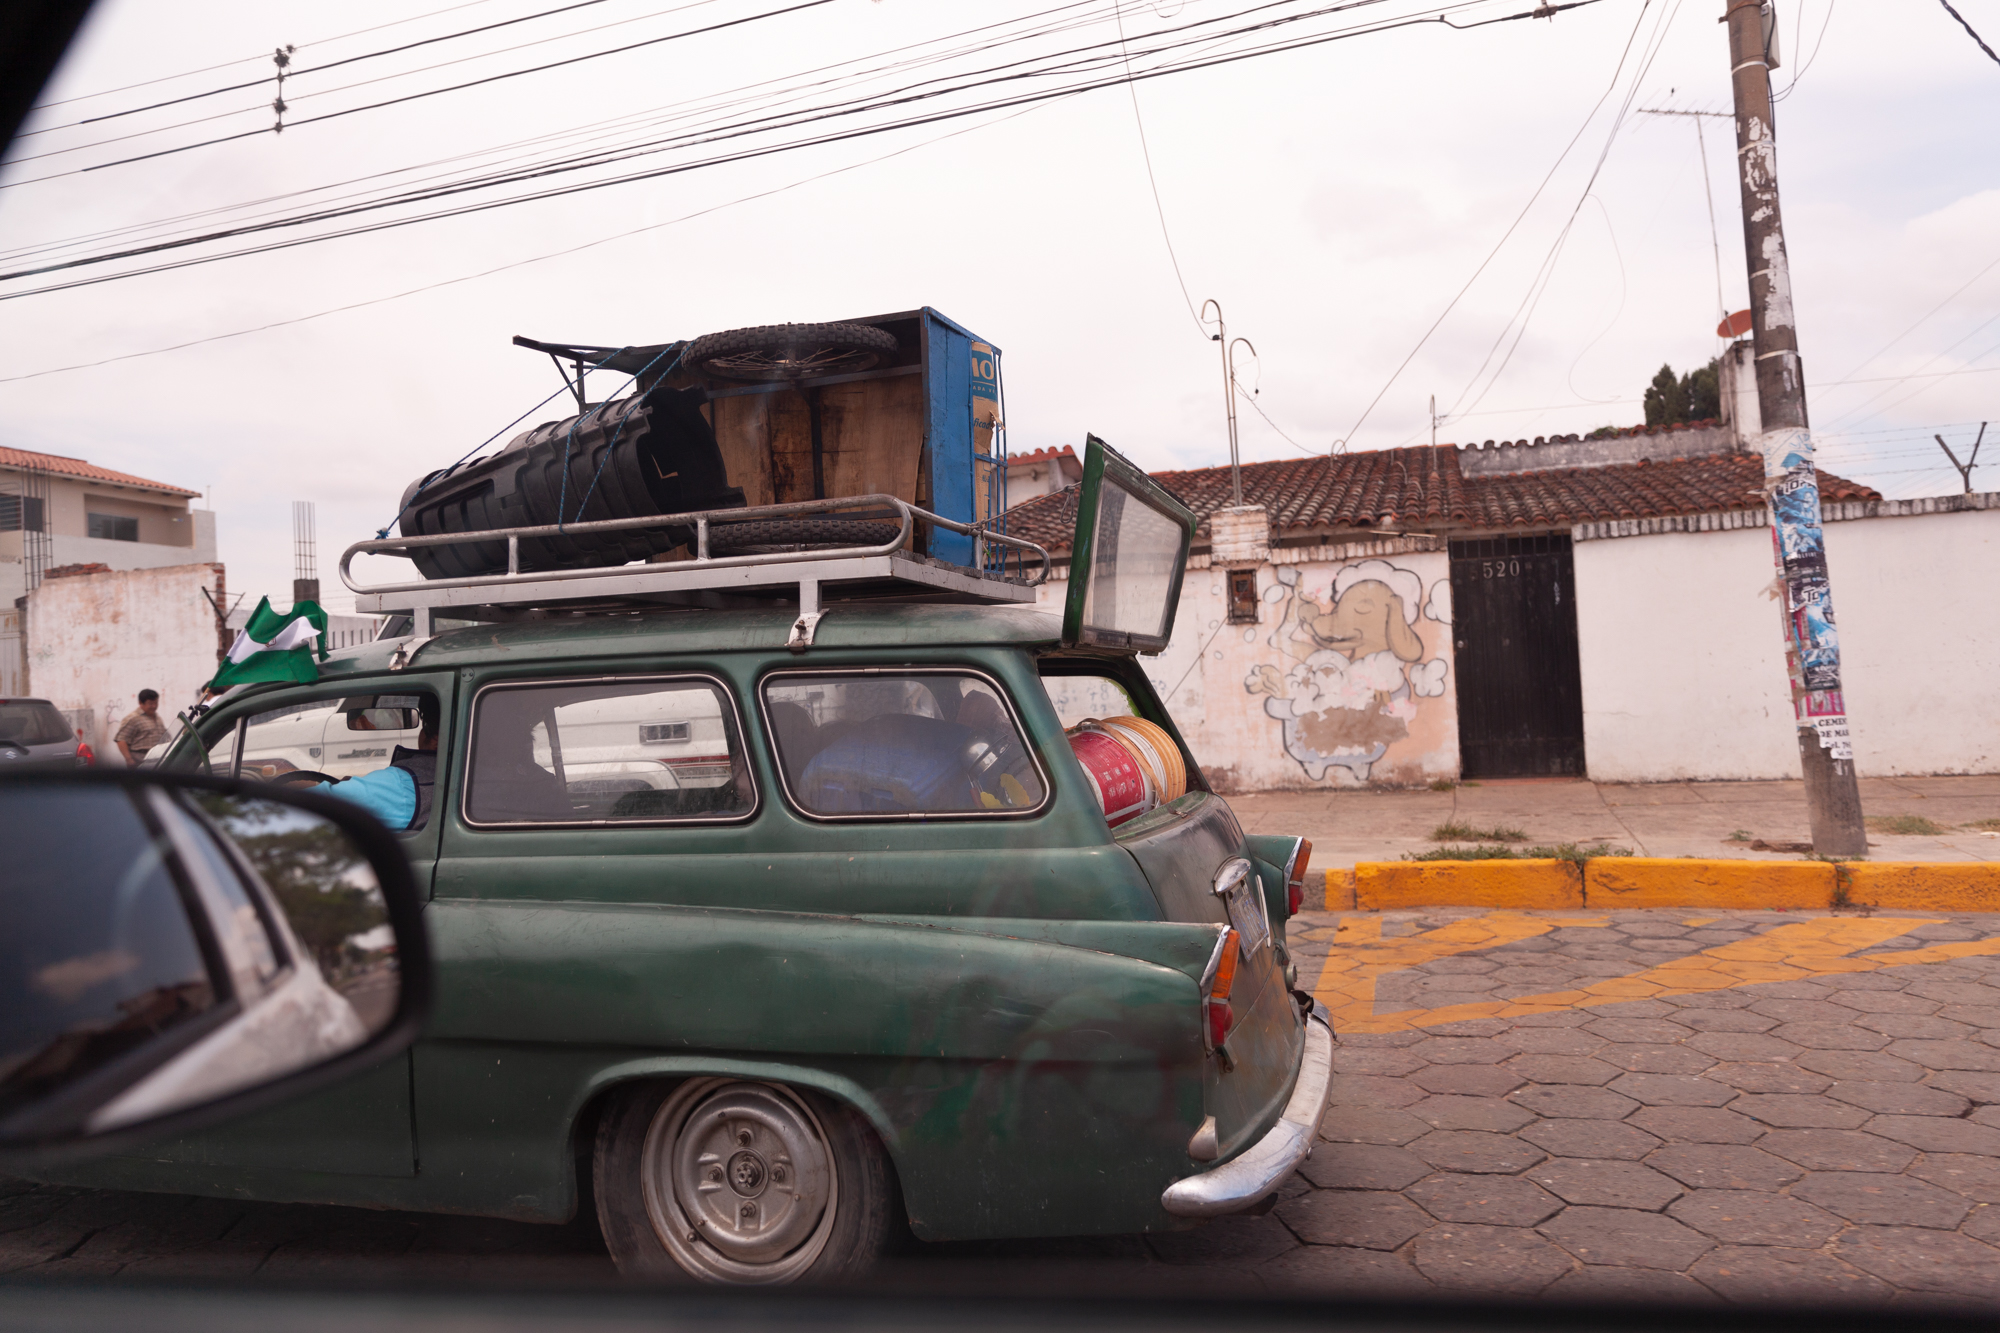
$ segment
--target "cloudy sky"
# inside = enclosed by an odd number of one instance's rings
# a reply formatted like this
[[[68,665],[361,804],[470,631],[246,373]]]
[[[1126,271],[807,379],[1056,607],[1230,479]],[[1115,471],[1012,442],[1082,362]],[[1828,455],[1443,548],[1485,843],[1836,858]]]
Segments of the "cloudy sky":
[[[594,0],[101,2],[0,177],[0,443],[76,456],[211,493],[233,590],[289,595],[291,500],[315,500],[330,605],[338,550],[389,521],[406,482],[478,446],[559,386],[548,360],[509,346],[510,335],[599,344],[655,343],[737,326],[936,307],[1002,347],[1012,449],[1077,442],[1091,430],[1155,469],[1226,461],[1217,351],[1189,307],[1220,301],[1259,409],[1241,413],[1247,459],[1428,442],[1435,397],[1440,442],[1513,439],[1640,422],[1642,388],[1663,362],[1684,370],[1715,356],[1718,311],[1747,303],[1730,122],[1674,118],[1642,110],[1729,111],[1721,0],[1602,0],[1556,15],[1454,31],[1411,0],[987,0]],[[1931,434],[1968,445],[1982,418],[2000,418],[2000,69],[1935,0],[1780,0],[1779,161],[1812,412],[1829,467],[1900,497],[1960,489]],[[209,262],[182,262],[646,172],[649,178]],[[22,271],[269,221],[284,227],[25,276]],[[335,218],[306,217],[499,173],[505,182]],[[270,134],[274,47],[292,46],[285,133]],[[1522,12],[1525,0],[1459,0],[1444,12],[1460,25]],[[1115,76],[1284,45],[1294,48],[1123,85]],[[1989,43],[2000,43],[2000,0],[1953,0]],[[661,170],[827,136],[843,137],[665,175]],[[644,154],[529,178],[584,153]]]

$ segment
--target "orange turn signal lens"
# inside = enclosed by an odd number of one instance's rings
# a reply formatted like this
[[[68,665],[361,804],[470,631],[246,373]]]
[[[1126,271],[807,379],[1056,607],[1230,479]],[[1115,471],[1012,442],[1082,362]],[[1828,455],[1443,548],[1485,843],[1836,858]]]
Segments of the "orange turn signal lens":
[[[1293,860],[1291,876],[1287,885],[1288,915],[1296,915],[1302,907],[1305,880],[1312,852],[1311,840],[1301,839],[1297,852]]]

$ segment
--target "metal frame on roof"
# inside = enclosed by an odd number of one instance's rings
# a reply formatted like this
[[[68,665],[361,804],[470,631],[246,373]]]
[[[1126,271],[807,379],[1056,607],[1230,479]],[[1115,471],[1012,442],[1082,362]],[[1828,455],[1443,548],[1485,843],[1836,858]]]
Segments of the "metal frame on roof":
[[[429,638],[435,613],[454,611],[470,615],[539,610],[621,610],[683,600],[691,593],[768,593],[796,586],[799,611],[786,646],[800,652],[810,647],[823,607],[823,592],[944,596],[952,600],[994,603],[1030,603],[1050,570],[1049,551],[1035,542],[947,519],[887,494],[656,516],[370,540],[354,543],[341,554],[340,579],[356,596],[356,611],[363,614],[410,613],[415,639]],[[895,538],[873,545],[718,556],[709,554],[710,525],[822,514],[862,506],[896,511],[901,522]],[[520,570],[520,539],[692,525],[696,532],[695,553],[681,561],[534,571]],[[370,585],[356,582],[350,567],[356,554],[407,556],[418,547],[505,541],[509,564],[506,573]],[[918,520],[974,537],[975,560],[970,567],[932,560],[907,549]],[[983,570],[987,542],[1021,551],[1021,577],[1011,578]],[[1029,578],[1024,556],[1039,555],[1041,569]]]

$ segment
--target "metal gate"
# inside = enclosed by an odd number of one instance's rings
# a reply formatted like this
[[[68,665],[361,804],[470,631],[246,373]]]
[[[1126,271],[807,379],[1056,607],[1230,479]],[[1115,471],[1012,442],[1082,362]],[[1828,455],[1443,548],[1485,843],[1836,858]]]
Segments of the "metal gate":
[[[1466,778],[1583,775],[1585,771],[1579,660],[1571,540],[1567,533],[1450,542],[1450,552],[1461,763]]]

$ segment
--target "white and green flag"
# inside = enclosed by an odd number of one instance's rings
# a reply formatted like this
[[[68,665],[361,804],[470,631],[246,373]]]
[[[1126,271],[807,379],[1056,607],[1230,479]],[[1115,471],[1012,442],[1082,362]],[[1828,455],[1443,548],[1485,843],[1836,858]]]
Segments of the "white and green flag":
[[[320,660],[326,656],[323,641],[327,625],[326,613],[313,601],[298,601],[284,614],[273,611],[267,597],[260,600],[208,688],[218,691],[249,682],[316,682],[318,674],[315,652]]]

